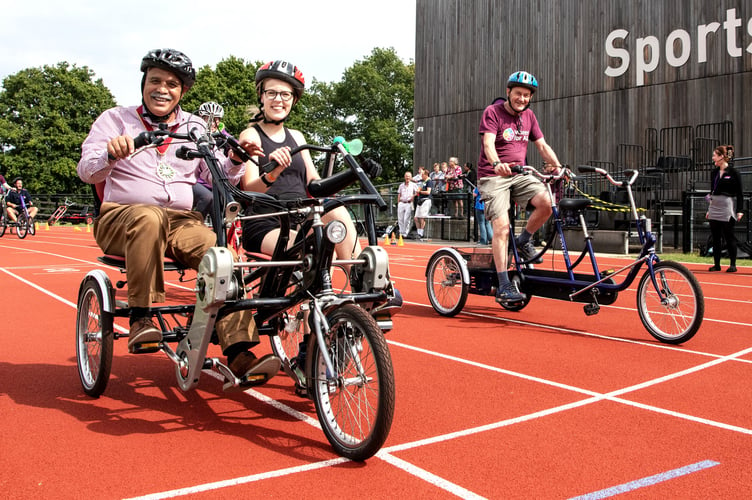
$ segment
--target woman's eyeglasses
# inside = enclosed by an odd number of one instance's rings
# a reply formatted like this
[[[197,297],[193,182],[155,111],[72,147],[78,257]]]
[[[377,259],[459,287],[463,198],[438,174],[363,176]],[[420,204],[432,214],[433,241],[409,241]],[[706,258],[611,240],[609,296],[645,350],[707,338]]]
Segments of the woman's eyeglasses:
[[[271,100],[275,100],[279,96],[282,101],[287,102],[293,97],[293,92],[288,91],[264,90],[264,94],[267,99]]]

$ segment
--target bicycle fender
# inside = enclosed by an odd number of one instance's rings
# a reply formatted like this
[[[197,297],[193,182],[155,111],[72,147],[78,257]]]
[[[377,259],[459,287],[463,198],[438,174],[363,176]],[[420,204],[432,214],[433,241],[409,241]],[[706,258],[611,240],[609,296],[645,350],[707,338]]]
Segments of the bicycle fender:
[[[454,257],[455,257],[460,264],[460,270],[463,284],[470,285],[470,273],[465,259],[459,251],[452,247],[443,247],[436,251],[432,254],[431,259],[436,255],[442,252],[450,253]],[[426,269],[426,277],[428,272],[428,269]]]
[[[95,270],[89,271],[82,281],[79,288],[79,298],[80,296],[85,284],[90,281],[96,282],[98,287],[102,293],[102,298],[103,302],[102,307],[105,312],[114,313],[116,308],[116,305],[114,297],[114,289],[108,276],[102,269],[96,269]]]

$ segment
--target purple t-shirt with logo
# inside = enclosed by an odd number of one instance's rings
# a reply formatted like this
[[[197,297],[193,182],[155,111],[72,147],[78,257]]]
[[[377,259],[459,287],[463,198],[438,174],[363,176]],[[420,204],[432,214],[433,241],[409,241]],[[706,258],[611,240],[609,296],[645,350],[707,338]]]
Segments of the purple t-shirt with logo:
[[[504,107],[504,100],[487,107],[484,111],[480,123],[479,134],[492,133],[496,134],[495,145],[500,162],[516,165],[524,165],[527,154],[528,141],[536,141],[543,138],[537,119],[533,111],[528,108],[518,116],[511,115]],[[486,157],[482,146],[478,166],[478,178],[496,175],[491,164]]]

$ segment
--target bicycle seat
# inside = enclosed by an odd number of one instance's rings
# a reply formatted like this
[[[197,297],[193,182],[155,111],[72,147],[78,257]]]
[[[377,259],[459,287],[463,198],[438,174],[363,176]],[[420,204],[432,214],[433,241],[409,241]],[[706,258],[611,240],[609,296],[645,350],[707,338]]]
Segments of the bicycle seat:
[[[562,210],[569,210],[576,211],[583,210],[591,206],[591,201],[587,199],[579,199],[565,198],[559,201],[559,208]]]

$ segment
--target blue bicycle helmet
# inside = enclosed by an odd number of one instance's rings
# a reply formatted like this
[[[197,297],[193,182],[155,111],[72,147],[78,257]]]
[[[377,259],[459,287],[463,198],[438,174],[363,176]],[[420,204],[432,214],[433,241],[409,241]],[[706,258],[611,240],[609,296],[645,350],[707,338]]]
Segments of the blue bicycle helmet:
[[[528,89],[533,93],[538,89],[538,83],[536,78],[531,74],[527,72],[523,71],[518,71],[510,74],[507,84],[507,88],[511,88],[519,86],[524,87]]]

